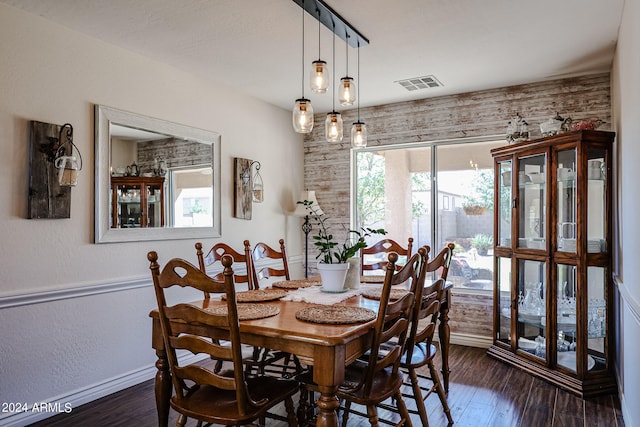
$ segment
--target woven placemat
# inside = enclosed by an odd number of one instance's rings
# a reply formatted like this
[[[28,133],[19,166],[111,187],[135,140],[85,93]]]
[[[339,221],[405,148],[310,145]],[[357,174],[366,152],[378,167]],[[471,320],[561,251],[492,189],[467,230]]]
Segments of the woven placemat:
[[[267,304],[262,304],[246,303],[237,305],[238,316],[239,320],[254,320],[278,315],[280,311],[279,307]],[[206,308],[206,311],[216,315],[226,316],[228,313],[228,309],[226,305],[218,305]]]
[[[380,300],[382,291],[382,287],[374,287],[374,288],[363,290],[361,294],[362,296],[367,298],[376,300]],[[400,289],[392,288],[390,292],[390,300],[393,301],[400,299],[409,292],[405,289]]]
[[[275,289],[267,288],[265,289],[260,289],[244,291],[236,293],[236,302],[241,303],[260,302],[277,300],[285,296],[288,293],[282,289]],[[226,296],[224,293],[221,297],[222,300],[226,300]]]
[[[362,307],[334,305],[330,306],[324,305],[312,305],[296,312],[296,319],[303,321],[321,324],[340,324],[363,323],[375,319],[377,315],[374,311]]]
[[[286,289],[293,289],[304,288],[314,286],[319,286],[323,283],[318,279],[300,279],[296,280],[290,280],[274,282],[271,287]]]
[[[361,283],[383,283],[384,281],[384,277],[386,276],[380,275],[362,275],[360,279]]]

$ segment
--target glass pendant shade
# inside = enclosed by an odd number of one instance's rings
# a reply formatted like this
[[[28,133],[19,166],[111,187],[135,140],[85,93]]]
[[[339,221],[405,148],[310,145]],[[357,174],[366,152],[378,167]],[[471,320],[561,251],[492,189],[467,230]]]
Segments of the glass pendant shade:
[[[327,114],[325,122],[325,134],[327,142],[338,142],[342,141],[343,137],[343,121],[340,113],[334,111]]]
[[[329,74],[327,64],[326,62],[319,59],[319,60],[313,62],[312,64],[310,78],[311,90],[315,93],[321,94],[326,93],[329,85]]]
[[[339,92],[339,101],[341,105],[346,106],[353,105],[356,99],[356,87],[354,83],[353,78],[347,76],[340,79],[340,83]]]
[[[351,130],[351,144],[353,148],[363,148],[367,146],[367,134],[366,123],[358,121],[353,123]]]
[[[295,105],[293,109],[292,119],[294,130],[299,133],[309,133],[312,131],[314,124],[314,115],[313,108],[309,99],[301,98],[297,99]]]

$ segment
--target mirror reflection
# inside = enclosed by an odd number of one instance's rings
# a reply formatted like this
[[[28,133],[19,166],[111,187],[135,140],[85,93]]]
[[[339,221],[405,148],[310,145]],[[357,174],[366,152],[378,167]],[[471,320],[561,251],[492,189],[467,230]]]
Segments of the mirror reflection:
[[[96,106],[96,190],[98,201],[96,205],[96,242],[177,239],[182,238],[219,236],[220,223],[219,182],[219,134],[101,106]]]

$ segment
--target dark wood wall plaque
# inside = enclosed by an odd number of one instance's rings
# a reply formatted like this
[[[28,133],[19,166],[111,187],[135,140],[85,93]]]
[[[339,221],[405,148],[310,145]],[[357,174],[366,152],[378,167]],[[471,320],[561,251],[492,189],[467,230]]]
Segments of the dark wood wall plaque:
[[[36,121],[30,121],[30,149],[28,215],[28,219],[41,219],[70,218],[71,192],[71,187],[61,187],[58,182],[58,172],[50,158],[50,144],[52,138],[57,140],[59,136],[60,126]]]
[[[235,205],[234,216],[241,219],[251,220],[252,216],[252,197],[250,173],[250,166],[253,160],[241,158],[234,158],[234,183],[235,187],[234,196],[234,207]],[[243,180],[242,177],[244,171],[248,171],[248,179]]]

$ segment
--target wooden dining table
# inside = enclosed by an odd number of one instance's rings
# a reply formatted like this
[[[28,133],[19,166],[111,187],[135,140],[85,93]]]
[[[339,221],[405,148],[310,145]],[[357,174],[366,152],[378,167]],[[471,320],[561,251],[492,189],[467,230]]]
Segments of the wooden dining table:
[[[339,385],[344,381],[345,367],[367,351],[370,347],[373,334],[374,320],[358,324],[323,324],[301,321],[296,318],[296,312],[311,305],[305,302],[285,301],[281,300],[262,303],[276,305],[280,310],[278,315],[255,320],[244,320],[240,322],[241,341],[247,344],[295,354],[303,364],[313,365],[313,377],[320,393],[317,403],[319,410],[316,426],[325,427],[337,427],[338,421],[336,410],[340,405],[336,393]],[[150,314],[152,321],[152,346],[157,354],[155,384],[155,393],[159,426],[167,427],[172,389],[171,376],[157,311],[153,310]],[[448,390],[448,355],[449,335],[447,321],[448,299],[441,310],[440,338],[443,358],[443,379]],[[359,296],[355,296],[338,303],[368,308],[377,312],[378,301]],[[193,301],[191,304],[204,308],[225,303],[217,299]],[[222,332],[209,327],[199,326],[200,332],[215,338]],[[183,324],[174,326],[185,331],[196,327]]]

